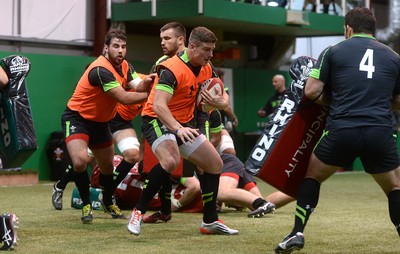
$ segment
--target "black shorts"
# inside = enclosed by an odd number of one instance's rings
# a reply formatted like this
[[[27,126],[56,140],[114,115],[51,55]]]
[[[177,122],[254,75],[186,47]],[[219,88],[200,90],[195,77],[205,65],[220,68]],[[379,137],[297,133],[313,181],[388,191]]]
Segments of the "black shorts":
[[[88,144],[89,148],[103,148],[108,146],[112,144],[112,137],[110,129],[108,122],[101,123],[88,120],[82,117],[77,111],[73,111],[68,108],[62,114],[61,122],[63,131],[65,135],[67,142],[69,137],[73,139],[72,135],[80,134],[83,139],[87,139]]]
[[[389,127],[378,127],[367,127],[346,129],[324,132],[319,142],[315,147],[314,152],[318,159],[327,164],[347,168],[351,168],[355,159],[359,157],[363,165],[366,172],[372,174],[388,172],[396,168],[400,165],[400,161],[397,149],[396,139],[393,135],[393,129]]]
[[[255,181],[253,177],[246,171],[243,163],[236,157],[232,155],[228,154],[221,154],[221,158],[223,162],[223,168],[221,174],[227,174],[225,175],[233,174],[238,176],[239,178],[238,188],[242,188],[247,184],[251,182],[255,183]]]
[[[141,130],[148,143],[149,143],[151,147],[155,140],[162,136],[162,135],[169,134],[176,135],[165,127],[158,118],[154,118],[146,116],[143,116],[142,119],[143,120]],[[176,139],[179,140],[179,139],[180,138]]]
[[[124,119],[120,116],[118,112],[117,111],[116,115],[109,123],[111,131],[113,134],[118,131],[120,130],[129,129],[134,129],[134,127],[131,121],[128,121]]]

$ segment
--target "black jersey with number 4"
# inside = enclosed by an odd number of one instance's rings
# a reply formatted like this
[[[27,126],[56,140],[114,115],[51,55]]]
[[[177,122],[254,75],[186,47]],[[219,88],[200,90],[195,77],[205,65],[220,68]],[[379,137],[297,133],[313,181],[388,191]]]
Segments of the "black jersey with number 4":
[[[326,90],[331,100],[326,129],[329,130],[367,126],[392,126],[393,124],[391,117],[391,101],[392,95],[400,94],[400,58],[398,54],[388,47],[370,36],[358,34],[337,44],[329,47],[323,51],[319,57],[316,68],[311,72],[310,76],[320,80],[325,84],[324,90]]]

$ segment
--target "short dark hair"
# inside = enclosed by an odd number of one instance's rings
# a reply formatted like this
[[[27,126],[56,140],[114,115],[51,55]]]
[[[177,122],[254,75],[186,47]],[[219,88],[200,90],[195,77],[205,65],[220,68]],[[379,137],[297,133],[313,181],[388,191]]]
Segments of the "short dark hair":
[[[344,24],[349,26],[352,28],[354,33],[358,33],[375,34],[376,26],[376,20],[372,13],[368,8],[364,7],[357,7],[351,10],[345,15]]]
[[[105,44],[108,46],[110,46],[111,41],[113,38],[117,38],[121,40],[126,42],[127,41],[127,37],[125,32],[122,30],[117,29],[113,29],[108,31],[105,37]]]
[[[197,45],[200,43],[215,43],[217,40],[217,38],[213,32],[205,27],[197,27],[192,30],[192,31],[189,38],[189,43],[193,43]]]
[[[175,22],[170,22],[166,24],[160,28],[160,32],[163,32],[167,30],[172,28],[174,31],[177,37],[182,36],[184,37],[184,41],[186,42],[186,29],[181,23],[174,21]]]

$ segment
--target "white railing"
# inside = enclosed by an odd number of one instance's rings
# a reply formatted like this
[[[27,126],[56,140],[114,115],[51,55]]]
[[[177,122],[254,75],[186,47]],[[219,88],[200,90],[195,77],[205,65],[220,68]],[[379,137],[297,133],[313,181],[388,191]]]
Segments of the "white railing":
[[[370,0],[341,0],[337,1],[333,0],[321,0],[324,2],[329,4],[329,10],[328,10],[330,14],[343,15],[343,16],[351,9],[358,6],[359,7],[363,6],[370,7]],[[316,13],[323,13],[323,3],[319,0],[287,0],[288,2],[286,8],[289,10],[302,10],[308,5],[302,1],[315,2],[316,6]],[[253,3],[258,4],[262,6],[278,6],[278,1],[282,0],[254,0]],[[144,1],[151,1],[151,16],[154,17],[157,15],[157,11],[156,4],[157,0],[141,0]],[[198,0],[198,13],[201,14],[203,13],[203,0]],[[241,0],[226,0],[233,2],[238,2]],[[309,8],[305,9],[309,11]],[[311,3],[307,4],[310,5]]]
[[[304,10],[305,7],[307,7],[305,10],[311,11],[310,5],[315,2],[316,8],[316,13],[323,13],[324,8],[323,7],[324,3],[328,5],[328,14],[342,15],[344,16],[349,10],[355,7],[362,7],[360,6],[370,7],[370,0],[312,0],[287,0],[288,2],[285,8],[289,10]],[[283,0],[254,0],[250,3],[257,4],[263,6],[278,6],[278,3]],[[232,2],[238,2],[241,0],[229,0]]]

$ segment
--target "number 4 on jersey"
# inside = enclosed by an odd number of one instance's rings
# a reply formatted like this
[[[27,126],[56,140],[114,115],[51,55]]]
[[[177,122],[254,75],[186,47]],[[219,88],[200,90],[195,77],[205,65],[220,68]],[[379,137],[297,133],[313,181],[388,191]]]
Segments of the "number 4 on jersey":
[[[372,79],[373,72],[375,72],[375,67],[373,64],[373,50],[371,49],[367,49],[359,65],[359,70],[362,71],[366,71],[367,73],[367,77],[368,79]]]

